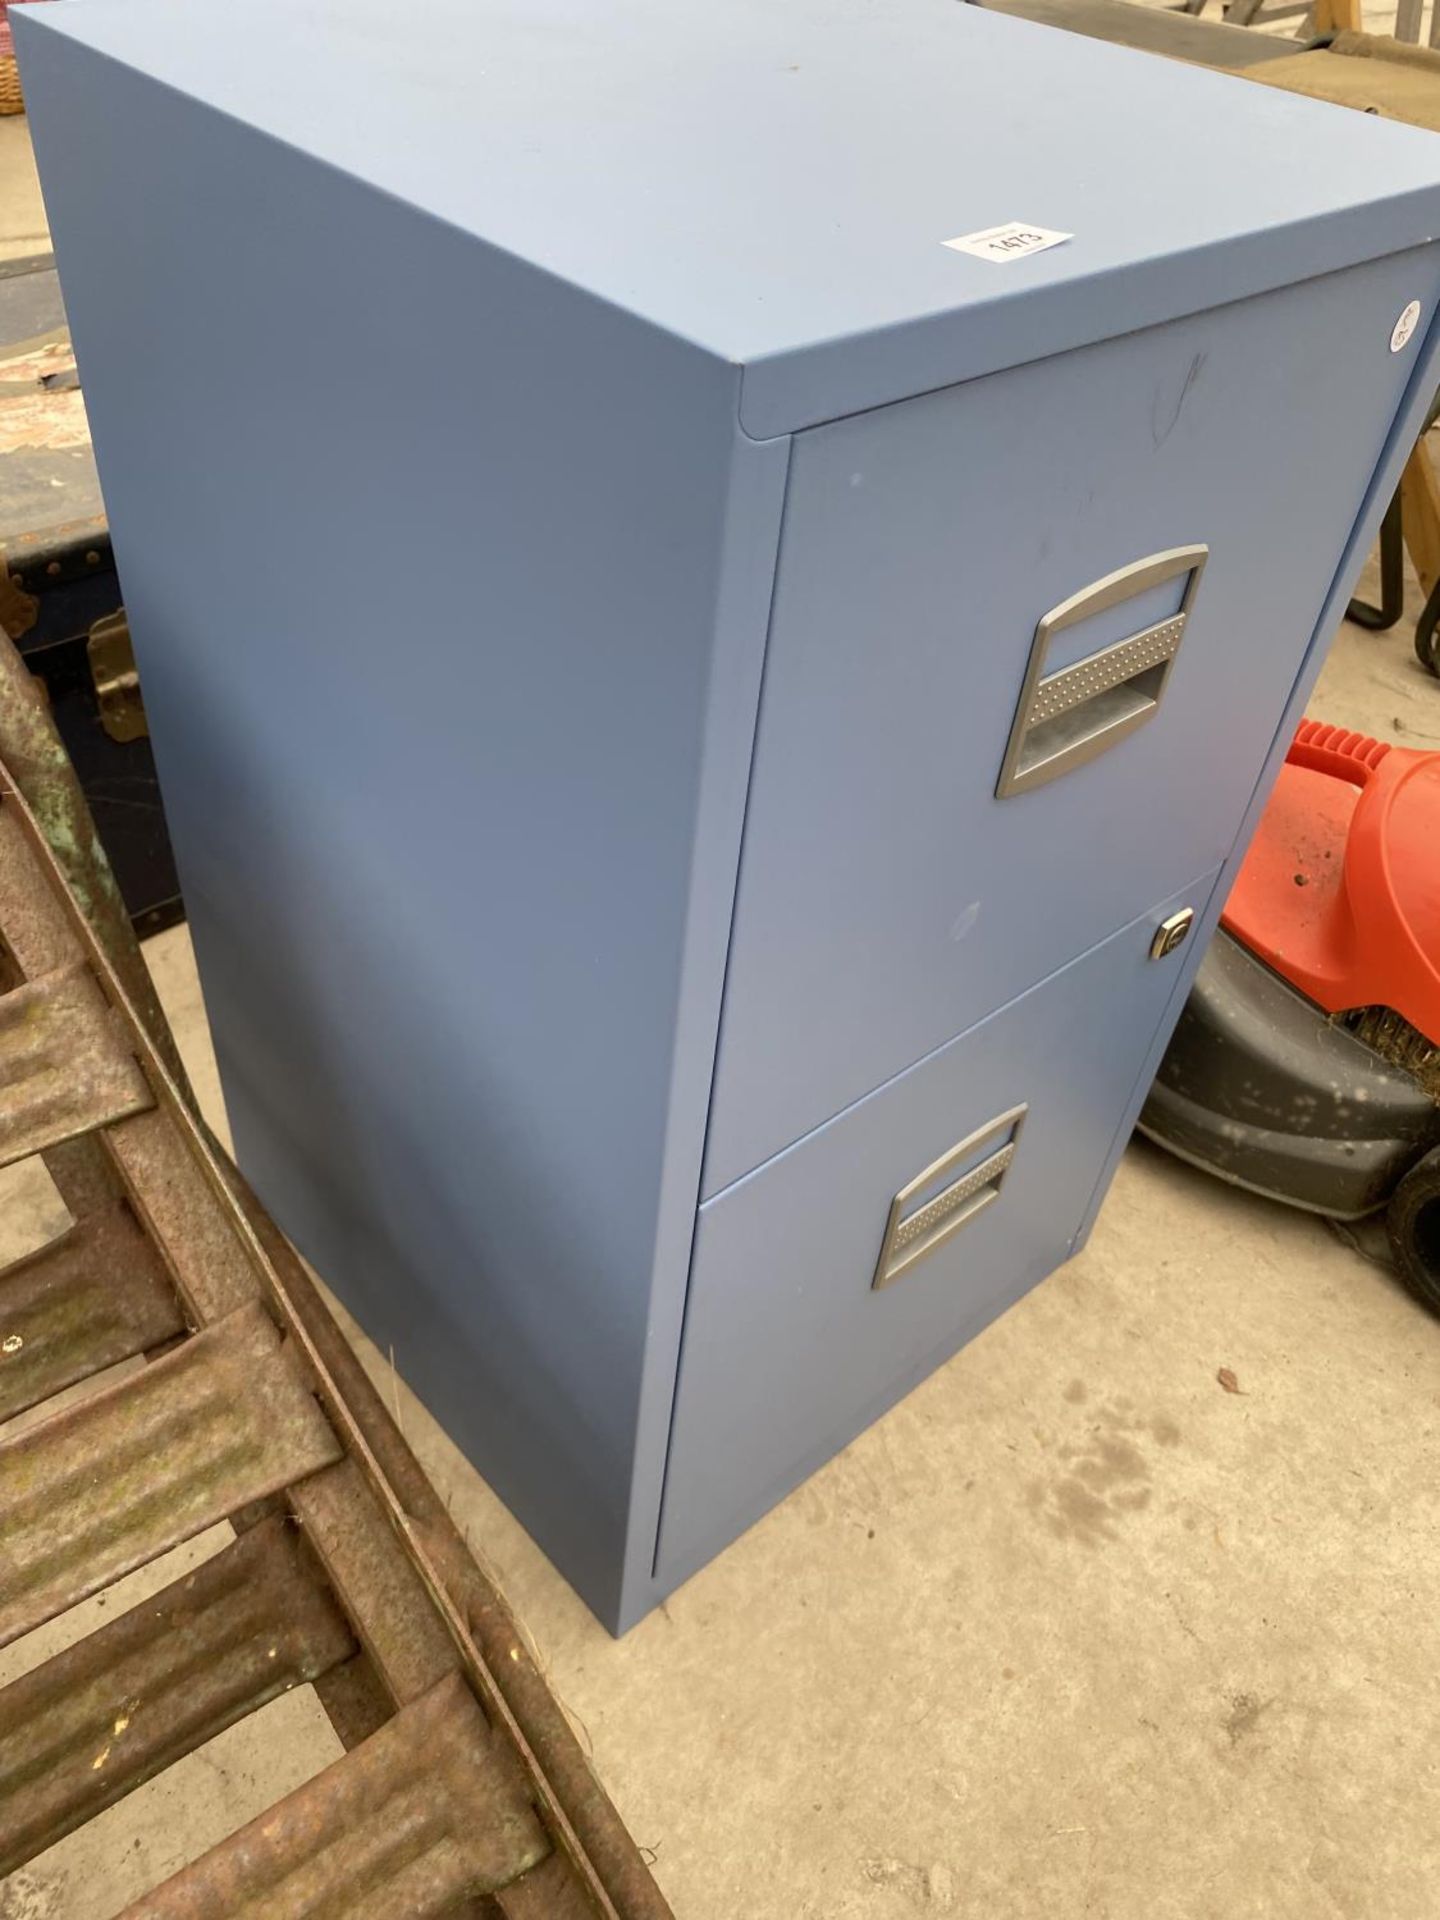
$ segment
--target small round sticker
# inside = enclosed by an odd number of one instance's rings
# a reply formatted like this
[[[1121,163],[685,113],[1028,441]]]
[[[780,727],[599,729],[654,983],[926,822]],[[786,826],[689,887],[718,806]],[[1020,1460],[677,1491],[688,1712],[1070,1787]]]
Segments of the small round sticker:
[[[1405,347],[1414,333],[1421,314],[1421,303],[1417,300],[1412,300],[1403,309],[1396,321],[1390,339],[1390,349],[1392,353],[1397,353]]]

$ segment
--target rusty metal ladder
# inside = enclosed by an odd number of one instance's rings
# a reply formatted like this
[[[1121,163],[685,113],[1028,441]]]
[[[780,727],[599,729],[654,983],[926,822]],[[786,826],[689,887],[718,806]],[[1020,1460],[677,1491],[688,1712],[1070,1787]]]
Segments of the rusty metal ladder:
[[[0,1689],[0,1877],[12,1871],[198,1746],[294,1686],[311,1683],[346,1751],[337,1762],[124,1911],[133,1920],[250,1916],[385,1920],[451,1914],[525,1920],[666,1920],[669,1911],[493,1586],[481,1572],[295,1255],[195,1118],[137,951],[121,923],[69,769],[8,650],[0,662],[0,776],[0,1165],[40,1155],[74,1222],[58,1239],[0,1272],[0,1422],[130,1360],[130,1370],[0,1437],[0,1646],[5,1646],[223,1518],[235,1540],[184,1577]]]

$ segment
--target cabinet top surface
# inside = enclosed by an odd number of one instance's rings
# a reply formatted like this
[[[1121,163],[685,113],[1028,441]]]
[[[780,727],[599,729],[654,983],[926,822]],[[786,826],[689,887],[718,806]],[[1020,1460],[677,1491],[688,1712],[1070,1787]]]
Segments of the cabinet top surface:
[[[741,420],[756,435],[774,434],[1418,244],[1440,231],[1440,141],[1414,129],[946,0],[341,0],[66,0],[19,13],[21,62],[42,37],[78,42],[743,367]],[[1013,222],[1072,236],[1043,251],[982,259],[944,243]]]

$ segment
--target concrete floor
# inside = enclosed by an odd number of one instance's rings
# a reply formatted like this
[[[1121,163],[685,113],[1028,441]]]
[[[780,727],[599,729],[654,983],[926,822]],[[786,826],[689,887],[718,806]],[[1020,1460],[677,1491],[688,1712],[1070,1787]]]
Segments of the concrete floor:
[[[896,1920],[947,1913],[973,1920],[1418,1920],[1435,1911],[1440,1845],[1440,1468],[1440,1332],[1376,1262],[1313,1220],[1224,1189],[1139,1143],[1128,1153],[1088,1250],[1011,1311],[618,1645],[603,1633],[376,1352],[359,1343],[433,1478],[522,1615],[563,1700],[681,1920]],[[0,1886],[0,1920],[102,1920],[337,1752],[308,1688],[276,1702]],[[1412,665],[1407,627],[1382,639],[1344,630],[1311,710],[1409,744],[1440,747],[1440,685]],[[150,943],[149,955],[208,1113],[222,1117],[199,990],[183,928]],[[6,1253],[47,1228],[44,1185],[22,1170],[0,1211]],[[89,1607],[0,1658],[1,1682],[89,1623]],[[224,1542],[219,1529],[130,1584],[134,1597]]]

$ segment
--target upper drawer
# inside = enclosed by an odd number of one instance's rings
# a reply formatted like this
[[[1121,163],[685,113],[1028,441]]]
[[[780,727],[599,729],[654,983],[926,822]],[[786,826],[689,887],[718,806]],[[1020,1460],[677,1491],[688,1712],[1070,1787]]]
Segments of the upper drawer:
[[[1396,317],[1416,298],[1428,320],[1437,290],[1436,248],[1429,248],[809,431],[795,441],[734,921],[703,1189],[709,1196],[1136,915],[1186,876],[1223,860],[1233,840],[1416,358],[1414,345],[1391,352]],[[1069,605],[1107,576],[1190,547],[1207,550],[1199,579],[1180,562]],[[1034,725],[1015,728],[1023,700]]]

